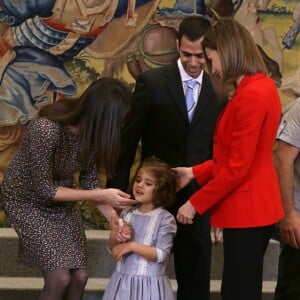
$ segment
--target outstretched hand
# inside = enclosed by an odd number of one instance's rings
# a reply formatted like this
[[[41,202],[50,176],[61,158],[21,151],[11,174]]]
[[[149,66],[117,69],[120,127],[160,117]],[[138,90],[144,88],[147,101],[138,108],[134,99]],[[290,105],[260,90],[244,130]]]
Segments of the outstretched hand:
[[[118,189],[113,188],[109,188],[107,189],[103,189],[102,192],[103,193],[102,195],[105,202],[110,205],[114,207],[119,209],[123,209],[131,206],[138,203],[137,202],[137,201],[133,199],[129,198],[132,197],[128,194]]]

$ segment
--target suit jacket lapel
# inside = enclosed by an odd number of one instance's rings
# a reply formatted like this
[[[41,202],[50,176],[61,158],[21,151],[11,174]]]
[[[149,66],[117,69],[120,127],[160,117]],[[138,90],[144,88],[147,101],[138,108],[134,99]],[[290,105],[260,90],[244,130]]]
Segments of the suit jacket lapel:
[[[169,68],[166,68],[165,77],[165,82],[167,89],[171,95],[171,97],[173,100],[179,112],[179,113],[186,122],[189,123],[186,107],[184,92],[183,90],[181,76],[180,78],[180,74],[176,61],[176,63],[170,65]]]

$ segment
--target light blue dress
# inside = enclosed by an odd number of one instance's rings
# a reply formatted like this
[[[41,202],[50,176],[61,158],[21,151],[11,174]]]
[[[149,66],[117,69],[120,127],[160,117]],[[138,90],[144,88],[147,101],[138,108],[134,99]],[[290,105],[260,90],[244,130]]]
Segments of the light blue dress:
[[[169,279],[166,274],[166,268],[170,255],[173,243],[173,239],[177,229],[175,218],[169,212],[162,208],[157,208],[147,213],[143,213],[136,209],[123,211],[121,216],[127,222],[132,225],[134,232],[132,240],[144,245],[155,246],[157,250],[157,262],[149,261],[134,253],[130,253],[117,262],[116,269],[112,275],[104,294],[103,300],[175,300]]]

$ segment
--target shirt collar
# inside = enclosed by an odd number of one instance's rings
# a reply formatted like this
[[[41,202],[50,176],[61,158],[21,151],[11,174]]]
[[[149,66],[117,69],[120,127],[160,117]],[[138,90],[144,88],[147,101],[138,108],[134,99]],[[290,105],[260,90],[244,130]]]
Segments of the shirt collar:
[[[178,67],[180,74],[182,82],[184,82],[190,79],[193,79],[189,74],[185,71],[182,65],[182,63],[180,59],[178,59],[177,62]],[[203,78],[203,72],[204,74],[203,70],[202,70],[198,77],[194,79],[196,79],[200,86],[201,86]]]

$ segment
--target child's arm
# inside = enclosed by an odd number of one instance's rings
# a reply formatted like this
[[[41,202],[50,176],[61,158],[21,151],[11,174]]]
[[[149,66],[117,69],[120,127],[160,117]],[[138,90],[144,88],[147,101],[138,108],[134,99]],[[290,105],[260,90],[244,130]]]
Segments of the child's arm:
[[[173,239],[177,228],[175,218],[169,212],[165,212],[160,225],[158,232],[157,242],[155,246],[148,246],[134,242],[134,241],[117,245],[112,249],[112,254],[113,258],[117,260],[121,259],[124,254],[134,253],[141,256],[147,260],[155,262],[162,262],[169,258],[169,257],[173,243]]]
[[[133,241],[132,242],[124,243],[116,245],[112,250],[112,255],[115,260],[119,260],[121,259],[123,255],[130,253],[134,253],[141,256],[147,260],[152,261],[157,261],[157,248],[153,246],[146,246]]]

